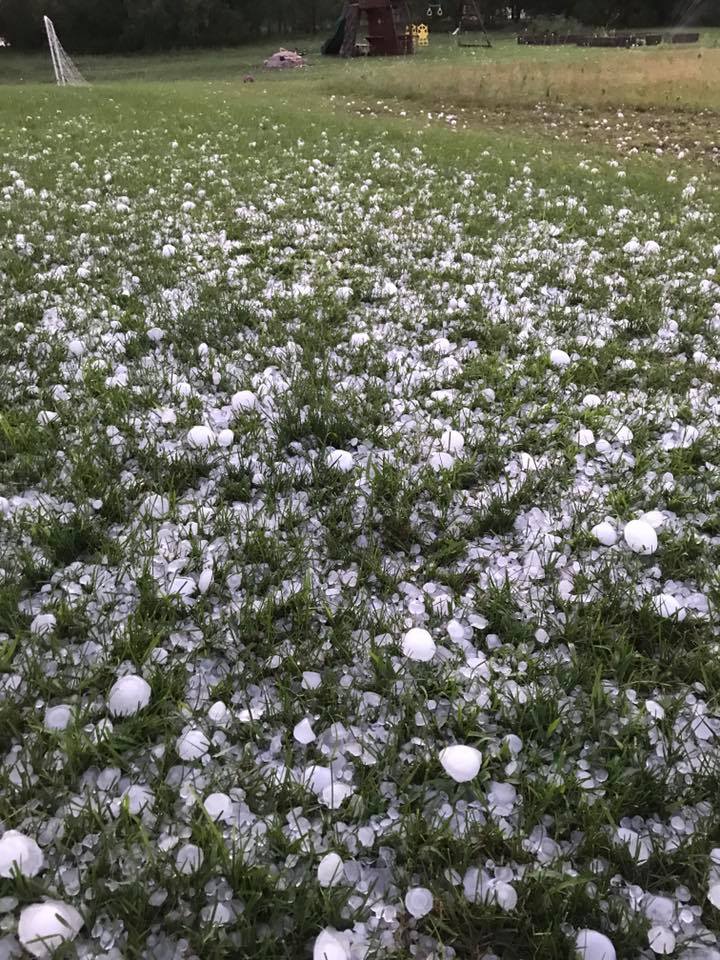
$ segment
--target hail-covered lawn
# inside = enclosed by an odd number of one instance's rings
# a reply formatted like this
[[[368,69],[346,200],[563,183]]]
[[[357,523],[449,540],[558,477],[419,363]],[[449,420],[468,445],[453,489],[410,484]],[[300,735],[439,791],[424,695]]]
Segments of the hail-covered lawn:
[[[720,649],[714,612],[718,600],[720,352],[719,215],[710,172],[552,144],[331,116],[269,93],[183,87],[16,92],[0,119],[0,314],[0,958],[61,952],[85,958],[357,960],[368,957],[471,958],[633,958],[668,953],[691,960],[720,958]]]

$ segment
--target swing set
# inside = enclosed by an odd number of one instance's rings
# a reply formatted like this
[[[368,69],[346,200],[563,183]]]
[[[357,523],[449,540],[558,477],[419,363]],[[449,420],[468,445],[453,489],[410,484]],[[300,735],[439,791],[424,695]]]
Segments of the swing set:
[[[457,36],[458,46],[463,47],[478,47],[491,48],[492,45],[486,30],[482,14],[478,0],[471,0],[462,3],[458,25],[452,36]],[[444,16],[442,2],[429,2],[426,13],[427,19],[440,18]]]

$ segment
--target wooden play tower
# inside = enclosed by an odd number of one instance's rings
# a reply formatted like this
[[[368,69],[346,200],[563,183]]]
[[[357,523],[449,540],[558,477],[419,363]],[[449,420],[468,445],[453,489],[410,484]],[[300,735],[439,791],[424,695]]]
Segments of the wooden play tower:
[[[358,44],[358,40],[363,40],[362,27],[366,26],[364,37],[369,55],[388,56],[409,54],[413,52],[412,35],[408,29],[407,5],[405,0],[352,0],[346,7],[345,33],[342,46],[342,55],[350,56]]]

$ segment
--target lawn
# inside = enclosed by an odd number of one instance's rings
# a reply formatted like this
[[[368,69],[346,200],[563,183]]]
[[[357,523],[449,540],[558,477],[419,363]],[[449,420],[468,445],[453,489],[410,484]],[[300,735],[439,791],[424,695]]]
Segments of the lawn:
[[[720,957],[720,645],[718,641],[720,310],[717,174],[713,162],[585,140],[587,129],[573,121],[562,140],[511,115],[473,113],[509,100],[459,99],[485,62],[544,71],[553,58],[592,80],[600,52],[495,50],[472,53],[437,44],[427,63],[319,63],[304,74],[240,82],[261,51],[80,62],[97,82],[79,90],[12,81],[0,89],[0,298],[3,332],[0,384],[0,834],[0,957],[15,957],[20,940],[36,955],[92,957],[302,960],[529,958],[608,960],[665,954],[695,960]],[[716,54],[708,45],[696,51],[601,51],[606,64],[689,64]],[[41,78],[43,60],[11,56],[2,79]],[[679,104],[686,121],[715,104],[709,87]],[[427,110],[413,90],[436,70],[446,79]]]

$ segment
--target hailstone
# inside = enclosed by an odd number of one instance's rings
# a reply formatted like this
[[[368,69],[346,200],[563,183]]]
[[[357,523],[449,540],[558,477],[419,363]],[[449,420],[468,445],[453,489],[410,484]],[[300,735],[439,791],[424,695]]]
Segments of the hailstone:
[[[23,947],[32,955],[43,960],[50,957],[63,943],[75,939],[83,925],[83,918],[75,908],[61,901],[49,900],[44,902],[27,906],[21,911],[18,927],[18,938]]]
[[[440,445],[443,451],[453,454],[458,454],[462,452],[465,444],[465,440],[463,434],[456,430],[452,429],[446,429],[442,434],[440,440]]]
[[[674,952],[676,943],[676,939],[674,934],[671,930],[664,926],[657,925],[651,927],[648,932],[648,939],[649,945],[653,952],[660,955],[670,954]]]
[[[151,694],[150,685],[141,677],[137,675],[127,675],[118,679],[112,687],[108,697],[108,709],[113,716],[120,717],[133,715],[149,705]]]
[[[219,792],[210,794],[204,801],[203,804],[205,810],[210,818],[214,821],[218,821],[229,822],[233,816],[233,802],[229,795]]]
[[[600,544],[607,546],[613,546],[617,541],[618,537],[615,529],[613,525],[607,521],[603,521],[593,527],[591,531]]]
[[[576,953],[579,960],[616,960],[616,951],[611,941],[604,935],[597,931],[589,929],[582,929],[577,934],[575,943]]]
[[[665,618],[670,618],[677,614],[680,609],[680,603],[671,593],[662,593],[652,598],[651,603],[653,609],[658,616]]]
[[[60,704],[53,707],[48,707],[45,713],[44,722],[45,729],[50,730],[65,730],[69,725],[72,719],[72,708],[66,704]]]
[[[176,857],[176,865],[180,873],[188,875],[195,873],[202,865],[204,857],[203,851],[196,845],[191,843],[187,843],[178,850]]]
[[[0,876],[7,878],[13,877],[16,871],[27,877],[34,877],[43,869],[43,853],[34,839],[16,830],[8,830],[0,838]]]
[[[328,451],[325,458],[327,466],[342,472],[348,472],[352,470],[354,466],[354,457],[349,451],[334,449]]]
[[[457,782],[467,782],[473,779],[478,774],[482,761],[482,753],[475,748],[465,745],[457,744],[443,749],[439,756],[441,764],[448,775]]]
[[[559,368],[563,368],[569,365],[571,361],[569,354],[565,351],[561,349],[553,349],[550,354],[550,361],[552,365]]]
[[[251,391],[245,389],[234,394],[231,399],[231,406],[234,412],[254,410],[257,407],[258,399],[256,395]]]
[[[340,939],[340,935],[333,928],[326,928],[320,932],[314,943],[313,954],[313,960],[349,960],[350,954],[343,940]]]
[[[420,628],[412,628],[404,635],[402,646],[403,654],[410,659],[415,661],[426,662],[431,660],[435,654],[436,650],[436,645],[430,634],[427,630]]]
[[[208,753],[210,747],[210,743],[208,739],[201,729],[197,728],[190,728],[181,735],[176,742],[176,746],[179,757],[184,761],[188,761],[200,759]]]
[[[316,740],[316,736],[313,730],[309,719],[305,718],[294,726],[293,733],[294,738],[299,744],[306,745]]]
[[[210,447],[215,441],[215,433],[210,427],[203,425],[196,425],[189,430],[187,436],[187,441],[189,446],[194,449],[204,449]]]
[[[406,908],[411,915],[418,919],[423,917],[430,913],[433,908],[434,901],[431,891],[423,887],[415,887],[408,890],[405,896],[405,904]]]
[[[643,520],[632,520],[624,528],[624,538],[627,544],[633,552],[645,555],[653,554],[657,550],[658,544],[657,534],[652,526]]]
[[[318,865],[317,874],[318,883],[325,888],[333,886],[342,881],[344,865],[342,859],[336,852],[330,852],[323,857]]]

